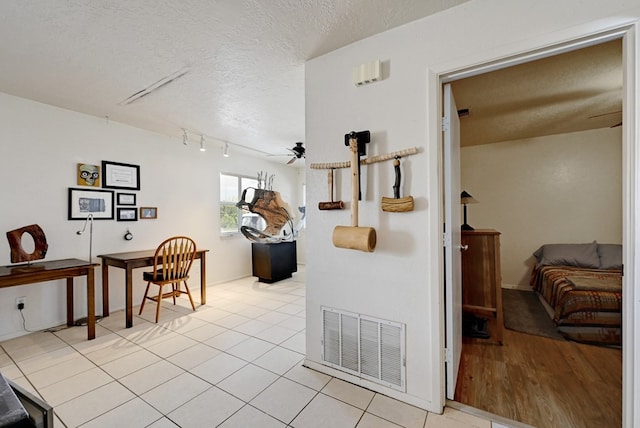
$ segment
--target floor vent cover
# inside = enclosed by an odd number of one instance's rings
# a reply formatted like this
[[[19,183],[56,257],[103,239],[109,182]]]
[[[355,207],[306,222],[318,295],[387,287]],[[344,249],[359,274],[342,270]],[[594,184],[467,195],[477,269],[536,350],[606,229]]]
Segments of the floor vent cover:
[[[322,339],[322,360],[325,364],[334,368],[354,374],[360,377],[405,392],[405,329],[404,324],[378,319],[372,317],[350,313],[331,308],[322,307],[323,332]]]

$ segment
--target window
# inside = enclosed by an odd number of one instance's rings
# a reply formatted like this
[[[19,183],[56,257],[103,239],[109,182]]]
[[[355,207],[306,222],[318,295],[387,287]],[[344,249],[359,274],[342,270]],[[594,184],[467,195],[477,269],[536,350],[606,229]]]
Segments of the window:
[[[248,226],[253,227],[259,230],[263,230],[266,226],[264,219],[257,214],[251,213],[243,210],[236,207],[236,203],[240,200],[244,189],[248,189],[245,196],[245,200],[249,202],[253,199],[254,191],[258,184],[256,179],[232,174],[220,174],[220,232],[223,234],[234,234],[240,232],[240,226]]]

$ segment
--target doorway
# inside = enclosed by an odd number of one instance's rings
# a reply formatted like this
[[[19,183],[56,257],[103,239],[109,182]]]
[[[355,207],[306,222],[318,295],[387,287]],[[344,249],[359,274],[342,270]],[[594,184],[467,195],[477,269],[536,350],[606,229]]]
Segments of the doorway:
[[[584,41],[584,40],[570,46],[566,46],[563,52],[571,52],[606,42],[613,40],[618,40],[618,44],[624,32],[618,32],[620,33],[608,35],[608,39],[604,40],[599,37],[597,41],[593,39],[592,40]],[[480,73],[480,71],[476,70],[475,75],[473,70],[469,71],[468,70],[457,74],[450,74],[441,79],[441,82],[449,82],[455,85],[456,82],[465,78],[473,76]],[[629,240],[629,222],[630,220],[627,216],[624,220],[620,220],[622,224],[622,230],[620,234],[628,249],[628,245],[633,245],[633,240]],[[622,180],[624,188],[633,187],[634,179],[634,173],[627,168],[623,168],[621,175],[623,175]],[[494,69],[488,71],[500,70],[504,69],[514,64],[519,64],[524,62],[517,59],[514,59],[512,64],[505,62],[500,65],[493,65]],[[623,208],[620,212],[620,217],[625,217],[623,214],[629,205],[629,204],[633,204],[633,200],[625,199],[622,204]],[[451,302],[447,302],[447,318],[450,314],[455,312],[451,310],[452,306]],[[630,340],[625,341],[625,346],[635,346]],[[625,392],[630,393],[632,390],[630,384],[625,388]],[[625,294],[628,290],[632,295],[632,291],[627,284],[625,287]],[[623,144],[629,145],[631,142],[628,138]],[[627,309],[633,304],[627,301]],[[470,107],[471,115],[473,115],[473,106]],[[535,248],[526,250],[530,252],[534,252]],[[447,323],[449,326],[452,321],[448,318]],[[494,358],[506,358],[503,356],[494,356]],[[458,107],[460,109],[466,106],[459,104]],[[541,58],[546,58],[546,54],[542,54]],[[532,352],[536,352],[536,347],[532,348]],[[620,390],[622,389],[620,381],[618,388]],[[629,161],[624,159],[623,159],[624,164]],[[622,367],[621,362],[619,364],[620,371]],[[628,97],[632,95],[627,94],[624,96]],[[630,127],[636,125],[630,123]],[[627,320],[632,319],[627,316],[626,317]],[[621,118],[623,113],[619,112]],[[628,355],[632,355],[630,350]],[[447,346],[449,350],[452,347]],[[553,49],[557,52],[557,48]],[[631,249],[631,253],[633,253],[633,249]],[[517,283],[521,281],[513,281]],[[628,297],[626,293],[624,297]],[[453,340],[453,338],[449,338],[448,339]],[[447,373],[450,377],[451,374]],[[464,140],[464,135],[462,137]],[[457,209],[459,209],[458,205]]]

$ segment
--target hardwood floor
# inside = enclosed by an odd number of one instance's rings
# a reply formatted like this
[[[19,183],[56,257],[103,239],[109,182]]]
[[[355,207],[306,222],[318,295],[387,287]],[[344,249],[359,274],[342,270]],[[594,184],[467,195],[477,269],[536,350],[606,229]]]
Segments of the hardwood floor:
[[[574,427],[620,427],[622,423],[622,349],[609,348],[555,340],[504,329],[504,346],[481,339],[464,337],[461,360],[455,396],[455,401],[540,428],[555,427],[569,428]]]

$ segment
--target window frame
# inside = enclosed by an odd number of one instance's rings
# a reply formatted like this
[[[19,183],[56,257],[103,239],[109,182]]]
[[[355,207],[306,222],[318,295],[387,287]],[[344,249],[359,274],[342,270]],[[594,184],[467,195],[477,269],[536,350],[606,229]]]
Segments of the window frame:
[[[244,210],[235,206],[240,200],[243,190],[243,180],[250,180],[254,182],[256,189],[258,183],[257,178],[237,173],[219,172],[219,189],[220,193],[219,198],[219,217],[220,223],[219,230],[220,236],[233,236],[241,234],[242,218]],[[233,202],[222,201],[222,176],[230,177],[236,179],[237,191],[236,195],[237,201]],[[222,206],[232,206],[237,208],[237,216],[236,220],[237,224],[237,230],[232,231],[228,230],[227,231],[223,230],[222,217]]]

